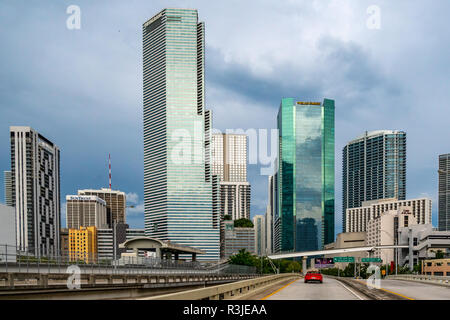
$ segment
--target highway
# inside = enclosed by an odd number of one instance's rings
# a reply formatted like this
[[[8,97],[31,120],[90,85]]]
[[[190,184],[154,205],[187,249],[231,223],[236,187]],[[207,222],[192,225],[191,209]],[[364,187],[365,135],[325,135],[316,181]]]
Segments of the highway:
[[[263,298],[265,300],[362,300],[366,299],[364,296],[338,281],[330,278],[325,277],[322,284],[320,283],[304,283],[304,279],[299,279]]]
[[[447,287],[423,283],[410,281],[400,280],[381,280],[381,288],[389,292],[406,297],[407,298],[417,300],[450,300],[450,287]]]

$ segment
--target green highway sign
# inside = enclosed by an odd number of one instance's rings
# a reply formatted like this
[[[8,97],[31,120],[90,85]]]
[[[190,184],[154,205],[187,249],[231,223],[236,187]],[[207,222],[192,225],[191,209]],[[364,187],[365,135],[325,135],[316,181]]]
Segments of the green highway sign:
[[[339,262],[349,262],[353,263],[355,260],[355,258],[353,257],[334,257],[333,260],[334,263]]]
[[[381,258],[362,258],[361,261],[364,262],[382,262]]]

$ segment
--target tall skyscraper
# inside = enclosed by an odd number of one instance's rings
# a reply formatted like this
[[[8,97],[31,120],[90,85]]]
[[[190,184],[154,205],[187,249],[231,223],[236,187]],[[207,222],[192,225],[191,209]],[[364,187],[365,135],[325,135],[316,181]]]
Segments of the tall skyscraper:
[[[230,215],[234,221],[241,218],[250,219],[250,196],[251,190],[250,184],[247,180],[247,136],[244,134],[220,134],[212,134],[212,174],[218,176],[220,180],[220,186],[221,216]]]
[[[32,252],[36,255],[50,256],[60,254],[60,240],[59,236],[60,226],[60,149],[50,141],[30,127],[12,126],[10,130],[11,148],[11,166],[12,200],[16,213],[16,225],[17,245],[19,250]]]
[[[381,130],[377,131],[367,132],[351,141],[343,148],[343,214],[342,218],[343,226],[343,233],[346,229],[346,209],[360,207],[364,201],[394,198],[401,200],[405,200],[406,194],[406,133],[402,131],[390,130]]]
[[[11,171],[4,171],[4,186],[5,200],[5,204],[8,206],[13,206],[12,191],[12,186]]]
[[[78,196],[96,196],[106,202],[106,212],[107,224],[109,227],[113,227],[114,223],[122,224],[126,224],[126,195],[124,192],[117,190],[113,190],[106,188],[102,188],[98,190],[92,189],[78,190]]]
[[[280,234],[280,251],[304,251],[321,249],[326,244],[334,241],[334,100],[324,99],[323,103],[298,101],[291,98],[283,98],[278,114],[279,144],[278,187],[279,215],[279,226],[275,226]]]
[[[144,148],[144,194],[146,235],[160,239],[194,247],[206,251],[198,260],[219,260],[219,214],[217,202],[217,180],[212,176],[210,165],[211,152],[210,148],[211,138],[211,112],[205,109],[204,94],[204,23],[198,21],[198,10],[184,9],[164,9],[143,24],[143,46]]]
[[[450,154],[443,154],[439,156],[439,167],[438,174],[439,178],[438,193],[438,227],[439,231],[450,231]]]

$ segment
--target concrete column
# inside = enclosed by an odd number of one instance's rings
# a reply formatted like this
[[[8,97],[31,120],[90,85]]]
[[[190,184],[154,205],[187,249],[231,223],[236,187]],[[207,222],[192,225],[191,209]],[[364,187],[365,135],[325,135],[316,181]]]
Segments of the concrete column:
[[[307,265],[307,257],[302,257],[302,274],[305,275],[306,275]]]
[[[13,288],[14,286],[14,274],[12,273],[8,273],[8,281],[9,287]]]
[[[48,275],[46,274],[40,274],[39,277],[39,285],[43,287],[48,287]]]
[[[113,284],[113,277],[111,276],[109,277],[108,278],[108,284]]]
[[[89,274],[89,279],[88,281],[89,285],[95,285],[95,275],[91,274],[90,276]]]
[[[192,256],[192,261],[196,261],[196,253],[193,253]]]

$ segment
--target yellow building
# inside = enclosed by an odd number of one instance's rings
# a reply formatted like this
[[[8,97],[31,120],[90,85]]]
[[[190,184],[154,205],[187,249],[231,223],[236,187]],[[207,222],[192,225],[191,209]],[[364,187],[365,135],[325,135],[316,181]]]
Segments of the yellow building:
[[[69,229],[69,251],[70,261],[84,260],[87,263],[95,263],[97,260],[97,228],[94,226],[87,227],[80,227],[80,229]]]

